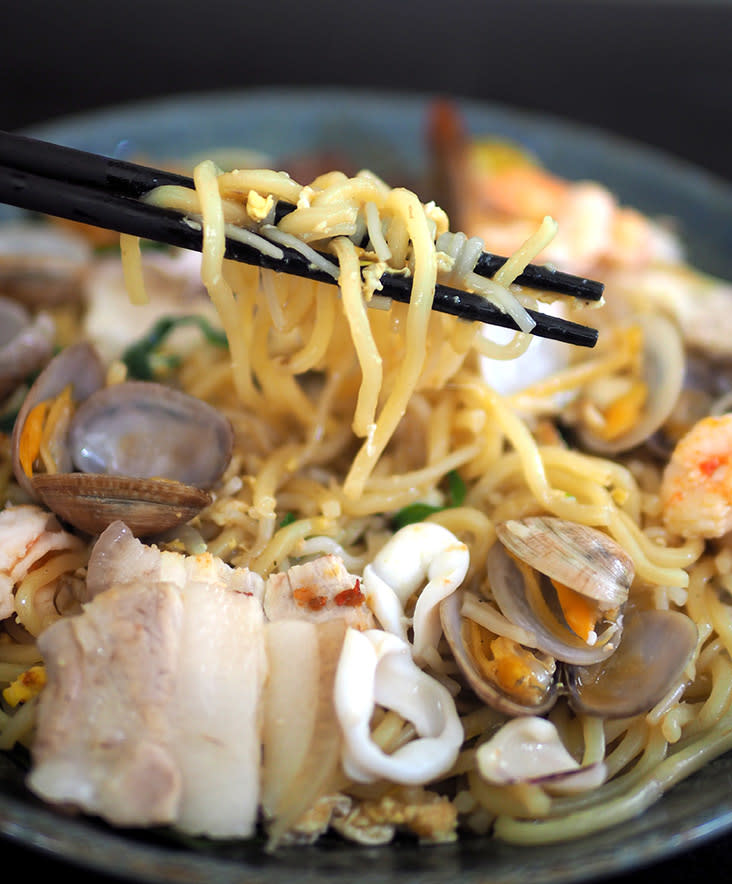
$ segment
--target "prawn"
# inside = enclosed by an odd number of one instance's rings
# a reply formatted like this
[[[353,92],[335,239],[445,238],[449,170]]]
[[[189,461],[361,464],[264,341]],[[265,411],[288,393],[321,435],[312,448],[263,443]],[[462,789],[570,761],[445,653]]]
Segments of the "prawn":
[[[43,565],[51,553],[73,553],[69,560],[67,571],[71,571],[80,563],[78,554],[83,552],[83,544],[78,538],[62,529],[54,516],[37,506],[29,504],[9,507],[0,512],[0,619],[4,619],[16,612],[20,621],[25,625],[23,605],[15,598],[14,592],[30,571]],[[32,607],[39,603],[52,607],[56,580],[47,592],[43,592],[43,597],[35,600]],[[40,591],[46,586],[39,586]]]
[[[719,416],[708,416],[697,422],[678,442],[662,477],[660,496],[664,524],[670,532],[685,537],[718,538],[732,530],[732,413]]]
[[[593,182],[583,181],[569,182],[543,168],[535,157],[517,145],[498,139],[472,138],[456,107],[448,101],[438,101],[431,108],[428,136],[439,200],[452,220],[452,227],[490,243],[491,251],[511,253],[534,231],[543,217],[549,215],[559,223],[559,233],[541,255],[541,263],[554,263],[570,272],[581,274],[591,272],[600,263],[641,264],[667,253],[667,239],[659,226],[636,212],[620,206],[607,188]]]
[[[412,655],[417,663],[427,662],[427,658],[434,655],[441,633],[439,604],[459,587],[466,576],[470,559],[468,548],[447,529],[435,523],[423,522],[408,525],[397,531],[364,569],[360,586],[367,603],[383,628],[406,641],[409,627],[413,629]],[[411,598],[426,581],[414,605],[413,615],[409,617],[405,610]]]

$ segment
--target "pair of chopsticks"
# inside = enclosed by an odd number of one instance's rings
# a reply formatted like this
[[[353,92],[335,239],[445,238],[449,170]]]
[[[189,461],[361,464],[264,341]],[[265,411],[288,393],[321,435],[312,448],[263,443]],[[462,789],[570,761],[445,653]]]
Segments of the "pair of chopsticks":
[[[18,208],[63,218],[195,251],[202,251],[202,232],[178,212],[146,204],[141,198],[160,185],[176,185],[193,188],[193,180],[186,176],[43,141],[14,133],[0,132],[0,201]],[[515,321],[481,296],[440,284],[435,289],[433,309],[468,320],[518,330]],[[323,282],[336,283],[332,276],[316,268],[299,252],[277,244],[285,256],[281,259],[266,255],[249,245],[227,238],[226,258]],[[599,301],[605,287],[601,283],[530,264],[515,282],[525,287],[567,295],[585,301]],[[596,329],[542,312],[528,310],[535,322],[531,334],[590,348],[596,343],[598,334]],[[386,272],[381,279],[383,296],[409,303],[412,282],[407,278]],[[474,272],[490,277],[502,266],[506,258],[483,252]],[[280,203],[278,210],[281,216],[295,207]]]

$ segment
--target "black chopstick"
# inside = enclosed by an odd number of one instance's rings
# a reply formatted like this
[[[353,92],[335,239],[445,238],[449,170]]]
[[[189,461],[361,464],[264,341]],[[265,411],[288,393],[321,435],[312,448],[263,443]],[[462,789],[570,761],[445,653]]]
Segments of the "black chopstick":
[[[32,138],[14,133],[0,131],[0,165],[53,178],[61,176],[64,181],[100,188],[112,194],[138,199],[160,185],[175,185],[192,188],[193,180],[185,175],[142,165]],[[603,295],[604,285],[598,281],[576,276],[542,266],[529,265],[515,282],[530,288],[554,292],[590,301],[599,301]],[[481,275],[492,277],[508,258],[484,252],[478,260],[475,271]],[[279,203],[277,220],[295,208],[287,203]]]
[[[155,187],[170,184],[193,188],[193,180],[187,176],[42,141],[13,133],[0,132],[0,201],[27,210],[65,218],[197,251],[202,250],[201,228],[177,212],[149,205],[139,199]],[[514,320],[480,296],[439,284],[435,292],[434,309],[470,320],[517,330]],[[315,268],[299,252],[278,245],[285,258],[273,258],[244,243],[227,239],[226,257],[235,260],[334,284],[333,277]],[[603,288],[601,283],[531,265],[525,274],[532,288],[557,291],[588,301],[601,299]],[[591,348],[597,341],[597,330],[536,311],[528,311],[536,323],[531,334]],[[387,273],[382,278],[383,294],[403,302],[409,302],[411,282],[403,277]],[[506,259],[484,253],[475,270],[492,275]],[[286,205],[280,211],[289,212],[293,207]]]

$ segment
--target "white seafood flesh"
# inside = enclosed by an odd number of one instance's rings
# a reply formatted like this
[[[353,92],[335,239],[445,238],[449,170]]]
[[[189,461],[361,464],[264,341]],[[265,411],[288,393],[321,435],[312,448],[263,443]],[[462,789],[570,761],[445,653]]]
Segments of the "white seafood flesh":
[[[397,636],[378,630],[359,631],[348,628],[337,670],[334,695],[336,711],[342,730],[344,742],[342,761],[345,774],[358,782],[373,782],[383,778],[395,783],[415,785],[423,784],[444,774],[454,762],[463,739],[463,729],[452,698],[444,686],[419,668],[412,659],[408,644]],[[390,754],[385,753],[371,738],[370,723],[376,704],[396,711],[415,726],[417,737]]]

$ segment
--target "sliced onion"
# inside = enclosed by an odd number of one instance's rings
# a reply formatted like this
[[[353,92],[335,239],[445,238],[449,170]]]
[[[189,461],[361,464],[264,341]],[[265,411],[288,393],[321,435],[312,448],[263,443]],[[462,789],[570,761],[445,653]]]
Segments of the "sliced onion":
[[[266,631],[270,670],[270,680],[266,695],[264,722],[263,809],[270,820],[268,845],[271,850],[328,789],[338,771],[341,738],[333,702],[334,679],[346,628],[343,619],[317,622],[286,620],[269,623]]]
[[[263,721],[263,758],[261,803],[266,816],[271,819],[278,815],[283,795],[303,764],[305,755],[312,739],[318,696],[319,663],[317,633],[314,623],[302,620],[282,620],[267,623],[265,631],[269,670]]]

